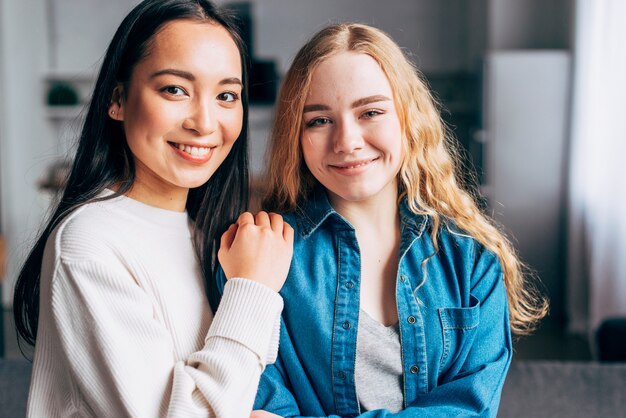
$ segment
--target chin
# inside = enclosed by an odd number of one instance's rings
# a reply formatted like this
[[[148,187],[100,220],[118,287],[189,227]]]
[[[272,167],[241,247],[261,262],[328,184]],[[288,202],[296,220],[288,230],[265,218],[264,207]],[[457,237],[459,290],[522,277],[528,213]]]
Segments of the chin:
[[[205,184],[212,178],[213,172],[200,176],[196,175],[194,176],[190,176],[185,178],[181,178],[179,185],[186,188],[197,188]]]
[[[178,187],[182,188],[193,189],[200,187],[206,184],[210,179],[210,177],[207,178],[197,179],[181,180],[175,183]]]

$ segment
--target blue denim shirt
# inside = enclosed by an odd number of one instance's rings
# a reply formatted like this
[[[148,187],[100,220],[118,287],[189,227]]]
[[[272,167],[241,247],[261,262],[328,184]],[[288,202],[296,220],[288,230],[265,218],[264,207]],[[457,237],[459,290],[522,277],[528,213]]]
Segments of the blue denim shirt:
[[[298,211],[283,216],[295,228],[294,255],[287,280],[280,293],[284,299],[278,359],[274,365],[268,366],[261,378],[255,409],[262,409],[284,416],[355,416],[378,417],[395,416],[444,417],[496,415],[501,391],[512,353],[506,293],[499,259],[473,239],[448,225],[442,225],[438,233],[439,250],[436,254],[429,232],[431,225],[428,217],[411,213],[404,199],[400,204],[401,242],[396,284],[396,299],[402,350],[404,410],[396,414],[384,410],[360,411],[354,378],[359,312],[361,259],[354,228],[331,207],[324,192],[318,193]]]

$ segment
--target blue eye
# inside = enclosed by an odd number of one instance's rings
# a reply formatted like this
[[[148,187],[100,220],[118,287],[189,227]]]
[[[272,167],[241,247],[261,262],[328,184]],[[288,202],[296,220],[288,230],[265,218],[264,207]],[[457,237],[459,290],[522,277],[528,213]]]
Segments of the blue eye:
[[[331,121],[330,119],[323,117],[319,117],[321,118],[317,118],[313,119],[306,123],[306,127],[313,127],[326,125],[332,122]]]
[[[171,85],[172,86],[167,86],[162,88],[161,91],[174,96],[178,96],[185,95],[186,91],[180,87]]]
[[[233,92],[224,92],[218,95],[218,99],[225,102],[234,102],[238,100],[239,100],[239,95]]]
[[[378,110],[368,110],[362,114],[362,117],[369,119],[375,117],[375,116],[383,114],[384,113]]]

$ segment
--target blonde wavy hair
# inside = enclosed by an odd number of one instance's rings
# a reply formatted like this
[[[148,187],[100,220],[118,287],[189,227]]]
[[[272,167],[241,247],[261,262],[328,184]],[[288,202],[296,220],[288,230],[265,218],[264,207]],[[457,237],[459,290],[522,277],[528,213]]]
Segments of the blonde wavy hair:
[[[502,266],[509,305],[511,331],[519,335],[529,334],[534,329],[538,321],[547,314],[548,304],[531,282],[532,277],[517,256],[511,244],[491,220],[480,211],[473,195],[462,187],[458,177],[456,161],[460,161],[454,142],[441,119],[438,108],[422,76],[396,43],[381,30],[362,24],[344,23],[329,26],[319,32],[300,49],[284,79],[278,98],[271,139],[268,150],[268,163],[265,182],[266,190],[263,201],[263,209],[282,212],[296,209],[299,201],[307,198],[317,182],[304,163],[300,141],[303,119],[303,109],[309,90],[313,71],[322,61],[335,54],[347,51],[367,54],[376,60],[386,75],[394,93],[394,100],[403,133],[404,157],[399,174],[400,199],[406,195],[410,209],[415,213],[429,215],[433,222],[432,238],[437,249],[437,232],[443,220],[450,219],[497,256]]]

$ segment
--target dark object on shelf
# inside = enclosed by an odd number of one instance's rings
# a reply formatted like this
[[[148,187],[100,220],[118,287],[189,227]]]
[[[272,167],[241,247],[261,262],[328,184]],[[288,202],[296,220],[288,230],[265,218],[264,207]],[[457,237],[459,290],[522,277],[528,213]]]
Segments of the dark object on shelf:
[[[249,82],[249,90],[250,102],[254,104],[271,104],[275,103],[278,86],[279,77],[276,70],[276,66],[274,61],[258,60],[254,59],[252,63]]]
[[[596,339],[598,350],[598,354],[600,362],[626,362],[626,318],[611,318],[603,321],[598,329],[596,333]]]
[[[433,73],[425,74],[427,81],[433,92],[436,99],[442,107],[442,118],[447,125],[454,137],[458,142],[463,164],[466,169],[461,172],[466,176],[465,181],[469,184],[474,185],[476,179],[480,184],[484,183],[483,168],[483,152],[480,134],[481,124],[481,88],[478,76],[474,74],[463,72],[452,72],[450,73]]]
[[[254,48],[254,40],[252,8],[250,2],[234,2],[223,5],[225,8],[232,11],[237,18],[243,41],[251,58],[251,63],[249,77],[249,100],[251,104],[271,105],[275,102],[276,98],[279,81],[279,76],[277,71],[275,62],[270,60],[265,60],[255,57]]]
[[[69,84],[60,82],[56,82],[51,85],[47,95],[47,104],[51,106],[68,106],[77,105],[79,102],[78,94],[73,86]]]

